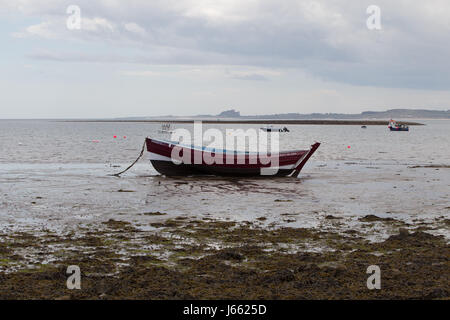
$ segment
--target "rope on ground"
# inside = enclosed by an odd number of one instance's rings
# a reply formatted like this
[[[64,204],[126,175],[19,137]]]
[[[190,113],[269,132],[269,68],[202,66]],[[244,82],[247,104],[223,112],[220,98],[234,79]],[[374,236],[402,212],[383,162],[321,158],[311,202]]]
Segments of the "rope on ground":
[[[128,167],[124,170],[120,172],[115,174],[111,174],[110,176],[114,176],[119,177],[119,176],[127,171],[133,167],[139,160],[142,156],[143,156],[146,145],[146,141],[144,141],[144,143],[142,147],[141,151],[137,159]]]

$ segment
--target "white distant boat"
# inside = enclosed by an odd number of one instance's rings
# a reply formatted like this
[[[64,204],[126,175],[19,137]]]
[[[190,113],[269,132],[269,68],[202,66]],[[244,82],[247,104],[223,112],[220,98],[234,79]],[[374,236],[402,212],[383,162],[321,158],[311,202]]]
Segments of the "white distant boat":
[[[271,124],[270,126],[262,127],[259,129],[267,132],[289,132],[289,129],[286,127],[280,128],[282,127],[273,127]]]
[[[171,134],[175,131],[173,131],[170,123],[165,123],[161,124],[161,128],[157,131],[160,133],[165,134]]]

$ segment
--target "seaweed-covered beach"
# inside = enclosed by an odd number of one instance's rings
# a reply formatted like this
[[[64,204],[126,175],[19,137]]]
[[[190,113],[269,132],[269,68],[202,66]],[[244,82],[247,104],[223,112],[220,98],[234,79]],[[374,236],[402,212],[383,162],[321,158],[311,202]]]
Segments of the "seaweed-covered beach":
[[[7,299],[448,299],[450,295],[450,249],[443,237],[429,234],[425,225],[411,232],[401,222],[368,216],[363,219],[369,228],[373,223],[394,224],[400,232],[383,241],[372,243],[364,239],[359,232],[348,231],[343,234],[304,228],[262,228],[260,221],[240,223],[205,219],[199,220],[188,218],[169,219],[153,224],[155,230],[143,231],[127,222],[112,220],[104,222],[101,228],[79,230],[79,232],[63,235],[42,231],[39,236],[26,233],[2,234],[0,248],[2,272],[0,276],[0,299]],[[78,265],[81,270],[81,290],[69,290],[66,286],[68,265]],[[371,265],[378,265],[381,270],[381,290],[368,290],[366,268]],[[327,216],[331,225],[339,223],[339,217]],[[438,222],[448,226],[450,220],[444,219]],[[308,250],[313,244],[321,250]],[[158,212],[146,214],[163,215]]]

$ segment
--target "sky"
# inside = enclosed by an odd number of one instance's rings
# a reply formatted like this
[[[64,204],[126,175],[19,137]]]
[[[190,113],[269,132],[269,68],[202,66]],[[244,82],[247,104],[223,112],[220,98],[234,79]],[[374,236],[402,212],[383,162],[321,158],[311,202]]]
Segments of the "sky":
[[[446,0],[326,0],[69,0],[0,0],[0,119],[23,118],[102,118],[144,116],[215,114],[233,108],[246,115],[296,112],[301,113],[358,113],[369,110],[378,111],[395,108],[450,110],[450,1]]]

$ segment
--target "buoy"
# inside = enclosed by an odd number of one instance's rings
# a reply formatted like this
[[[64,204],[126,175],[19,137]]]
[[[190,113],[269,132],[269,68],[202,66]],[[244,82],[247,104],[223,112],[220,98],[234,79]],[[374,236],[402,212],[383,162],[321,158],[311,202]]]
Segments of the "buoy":
[[[117,138],[116,134],[115,136],[114,134],[113,138]]]

